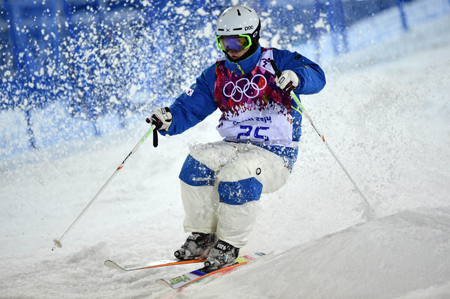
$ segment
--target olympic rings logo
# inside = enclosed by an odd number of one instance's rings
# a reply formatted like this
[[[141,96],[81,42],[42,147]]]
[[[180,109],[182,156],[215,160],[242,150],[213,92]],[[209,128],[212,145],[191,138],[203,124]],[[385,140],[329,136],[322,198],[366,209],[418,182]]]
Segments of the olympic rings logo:
[[[239,79],[236,83],[232,82],[228,82],[223,89],[223,94],[228,97],[230,97],[235,102],[241,102],[244,95],[250,99],[256,98],[259,94],[260,91],[264,89],[267,85],[267,81],[265,77],[261,74],[257,74],[250,80],[246,78]],[[260,88],[254,81],[256,77],[261,77],[264,81],[264,86]],[[228,95],[227,91],[227,87],[231,84],[232,88],[231,92]],[[250,94],[247,92],[251,89],[254,90],[254,94]],[[239,86],[240,82],[246,82],[243,87]],[[239,100],[235,98],[236,92],[239,96]]]

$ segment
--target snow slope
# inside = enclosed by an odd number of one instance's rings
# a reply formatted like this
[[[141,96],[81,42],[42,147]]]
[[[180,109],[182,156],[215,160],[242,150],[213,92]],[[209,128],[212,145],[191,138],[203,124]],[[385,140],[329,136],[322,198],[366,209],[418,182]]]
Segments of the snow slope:
[[[402,212],[361,225],[356,226],[291,249],[278,255],[270,255],[248,267],[240,269],[230,276],[215,280],[201,288],[201,295],[195,294],[199,290],[194,287],[184,293],[185,298],[334,298],[397,298],[402,296],[413,299],[415,294],[421,298],[430,297],[448,298],[450,294],[450,258],[447,253],[450,248],[450,207],[438,209],[420,209]]]
[[[332,63],[324,63],[329,84],[320,94],[301,98],[308,112],[369,199],[379,218],[366,224],[361,221],[361,199],[325,147],[305,120],[299,159],[287,185],[282,190],[261,198],[261,211],[250,242],[241,252],[264,251],[267,256],[226,276],[175,293],[154,283],[155,279],[177,275],[191,266],[122,273],[103,267],[103,261],[109,258],[126,264],[167,258],[185,240],[182,224],[183,212],[178,189],[178,173],[191,144],[218,140],[218,135],[214,129],[219,115],[215,114],[185,134],[162,139],[156,150],[148,140],[128,161],[126,165],[87,213],[63,241],[63,248],[52,251],[52,239],[60,237],[148,129],[144,121],[126,130],[96,139],[69,141],[45,152],[31,152],[0,162],[0,256],[3,262],[0,278],[0,298],[329,298],[450,298],[450,203],[449,198],[450,146],[450,17],[445,17],[361,53],[353,53]]]

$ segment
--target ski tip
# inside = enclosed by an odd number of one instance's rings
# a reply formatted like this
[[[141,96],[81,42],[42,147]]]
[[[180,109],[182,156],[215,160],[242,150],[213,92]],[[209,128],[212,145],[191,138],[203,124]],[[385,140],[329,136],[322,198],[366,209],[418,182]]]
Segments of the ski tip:
[[[120,270],[124,270],[124,269],[114,262],[110,260],[105,260],[104,265],[109,268]]]

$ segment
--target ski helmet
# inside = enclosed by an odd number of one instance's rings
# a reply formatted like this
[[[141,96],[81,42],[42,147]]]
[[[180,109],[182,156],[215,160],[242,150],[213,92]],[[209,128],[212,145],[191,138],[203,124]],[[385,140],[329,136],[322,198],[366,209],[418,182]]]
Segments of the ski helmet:
[[[216,35],[240,35],[238,34],[247,35],[252,35],[256,30],[260,24],[260,19],[256,12],[251,8],[247,6],[243,5],[237,5],[229,8],[224,11],[220,16],[217,23]]]
[[[259,41],[261,24],[259,17],[255,10],[245,5],[236,5],[225,10],[220,16],[217,22],[216,34],[217,38],[217,45],[222,51],[226,53],[231,49],[238,51],[243,49],[250,48],[249,53],[244,56],[249,56],[255,52],[259,45]]]

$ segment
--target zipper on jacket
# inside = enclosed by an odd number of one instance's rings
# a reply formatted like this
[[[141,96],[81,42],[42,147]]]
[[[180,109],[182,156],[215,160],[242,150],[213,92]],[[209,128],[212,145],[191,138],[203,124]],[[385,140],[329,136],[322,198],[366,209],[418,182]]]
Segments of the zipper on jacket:
[[[237,62],[233,62],[235,64],[236,64],[237,67],[241,72],[243,76],[245,74],[241,67]],[[235,74],[233,73],[237,70],[233,70],[232,73]]]

